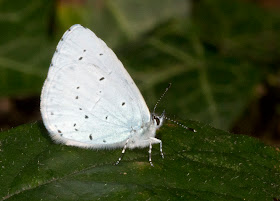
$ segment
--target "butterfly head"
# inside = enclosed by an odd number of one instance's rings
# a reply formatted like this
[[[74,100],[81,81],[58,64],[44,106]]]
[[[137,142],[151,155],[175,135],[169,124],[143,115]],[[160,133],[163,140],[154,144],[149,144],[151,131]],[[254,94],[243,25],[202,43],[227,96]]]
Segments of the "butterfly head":
[[[163,113],[159,116],[153,113],[152,116],[152,120],[156,128],[156,129],[160,128],[163,122],[165,115],[165,111],[163,111]]]

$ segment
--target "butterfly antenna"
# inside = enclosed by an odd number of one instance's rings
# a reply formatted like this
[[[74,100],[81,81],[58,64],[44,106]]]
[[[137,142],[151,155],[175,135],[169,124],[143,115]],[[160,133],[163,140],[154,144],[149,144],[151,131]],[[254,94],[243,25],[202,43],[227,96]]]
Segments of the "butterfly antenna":
[[[168,120],[175,123],[180,126],[184,128],[193,132],[197,132],[195,129],[191,128],[188,127],[180,123],[165,116],[164,118],[167,120]]]
[[[153,112],[154,114],[156,109],[157,107],[157,106],[160,102],[163,97],[164,97],[166,93],[169,89],[171,87],[171,83],[169,83],[169,85],[165,90],[163,94],[161,96],[157,101],[154,107]]]

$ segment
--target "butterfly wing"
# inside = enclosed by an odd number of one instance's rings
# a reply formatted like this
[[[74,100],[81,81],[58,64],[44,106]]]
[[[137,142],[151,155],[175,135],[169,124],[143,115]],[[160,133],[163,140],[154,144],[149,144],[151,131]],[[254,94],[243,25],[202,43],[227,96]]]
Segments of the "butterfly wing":
[[[60,142],[70,145],[86,147],[114,147],[117,145],[122,146],[124,141],[132,135],[132,130],[138,130],[146,123],[150,121],[150,113],[142,96],[139,90],[132,79],[116,56],[110,48],[90,30],[79,25],[74,25],[64,34],[56,49],[41,95],[41,111],[44,124],[54,140]]]

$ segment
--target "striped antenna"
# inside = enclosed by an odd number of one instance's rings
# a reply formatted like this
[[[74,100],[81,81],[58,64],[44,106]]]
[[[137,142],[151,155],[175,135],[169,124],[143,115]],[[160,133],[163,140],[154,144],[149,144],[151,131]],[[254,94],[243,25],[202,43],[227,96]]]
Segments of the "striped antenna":
[[[169,85],[165,90],[163,94],[161,96],[157,101],[154,107],[153,112],[154,114],[156,109],[157,107],[157,106],[160,102],[163,97],[164,97],[166,93],[169,89],[171,87],[171,83],[169,83]]]
[[[193,132],[197,132],[195,129],[191,128],[188,127],[180,123],[165,116],[164,118],[167,120],[168,120],[175,123],[180,126],[184,128]]]

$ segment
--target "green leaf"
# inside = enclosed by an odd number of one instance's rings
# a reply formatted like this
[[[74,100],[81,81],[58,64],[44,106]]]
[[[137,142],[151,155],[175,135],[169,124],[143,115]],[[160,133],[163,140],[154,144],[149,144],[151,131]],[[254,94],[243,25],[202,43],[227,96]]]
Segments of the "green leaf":
[[[230,55],[236,58],[241,58],[247,60],[256,65],[262,67],[263,65],[267,66],[271,65],[274,69],[274,64],[278,65],[280,54],[280,41],[279,37],[280,33],[280,17],[279,12],[274,12],[263,9],[255,3],[235,0],[224,1],[222,0],[201,0],[203,1],[196,2],[194,6],[194,14],[193,21],[199,28],[199,34],[202,41],[206,44],[222,54],[226,55]]]
[[[121,149],[109,150],[91,150],[54,144],[50,139],[42,123],[27,124],[5,132],[0,133],[0,199],[5,200],[95,200],[100,199],[115,200],[179,200],[269,200],[280,195],[280,150],[266,145],[251,137],[240,135],[234,135],[197,122],[183,121],[185,125],[195,128],[198,132],[194,133],[176,125],[167,123],[157,132],[157,137],[162,140],[165,159],[160,157],[158,144],[153,146],[152,158],[155,167],[151,167],[148,161],[148,148],[128,150],[118,167],[113,165],[121,153]]]
[[[21,1],[12,1],[4,0],[0,2],[0,24],[1,28],[0,49],[0,96],[21,95],[33,94],[41,89],[45,75],[46,77],[47,67],[49,64],[51,55],[54,49],[54,44],[52,44],[47,40],[48,26],[50,15],[50,10],[53,4],[54,0],[43,0],[39,1],[35,0]]]

